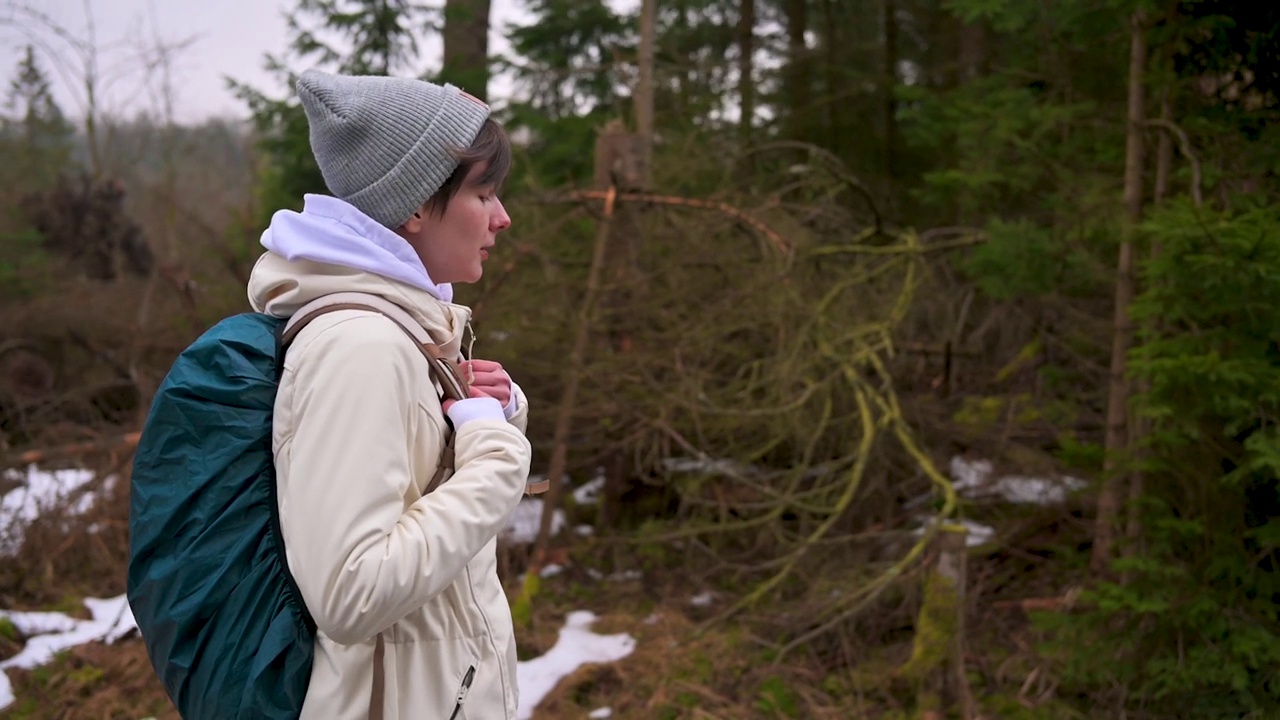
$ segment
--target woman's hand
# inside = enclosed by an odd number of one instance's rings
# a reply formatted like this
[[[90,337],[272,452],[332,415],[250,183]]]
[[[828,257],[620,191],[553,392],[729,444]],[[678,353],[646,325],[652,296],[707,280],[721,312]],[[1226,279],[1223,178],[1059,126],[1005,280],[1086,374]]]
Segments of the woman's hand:
[[[460,364],[460,372],[470,385],[472,397],[490,397],[498,401],[505,410],[510,403],[512,396],[512,385],[510,377],[499,362],[475,359]]]

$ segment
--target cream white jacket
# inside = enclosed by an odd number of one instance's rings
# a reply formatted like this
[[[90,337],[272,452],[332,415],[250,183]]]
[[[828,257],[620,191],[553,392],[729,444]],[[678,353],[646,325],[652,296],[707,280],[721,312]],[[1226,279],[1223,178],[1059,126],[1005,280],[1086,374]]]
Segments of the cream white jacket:
[[[287,352],[274,414],[273,447],[278,477],[280,513],[288,563],[318,629],[312,675],[302,715],[304,720],[464,720],[515,719],[517,710],[516,655],[510,609],[496,572],[495,541],[524,492],[532,452],[524,434],[527,405],[519,390],[509,421],[495,400],[469,401],[474,410],[456,431],[456,471],[435,491],[423,494],[439,466],[446,428],[438,392],[428,373],[426,361],[399,327],[383,316],[360,311],[340,311],[318,317],[300,332]],[[457,357],[470,310],[441,300],[419,287],[361,270],[303,259],[289,261],[270,251],[257,261],[248,289],[254,309],[285,318],[311,300],[336,291],[378,294],[409,312],[450,357]]]

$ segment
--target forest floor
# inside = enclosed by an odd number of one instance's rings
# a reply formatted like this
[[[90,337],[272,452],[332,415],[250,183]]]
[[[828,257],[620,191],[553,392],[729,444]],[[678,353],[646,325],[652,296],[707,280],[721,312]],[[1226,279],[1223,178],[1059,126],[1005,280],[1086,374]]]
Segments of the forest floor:
[[[735,599],[680,570],[679,561],[640,562],[634,547],[597,539],[589,528],[562,523],[561,546],[538,574],[537,591],[517,614],[523,720],[602,718],[659,720],[801,718],[945,718],[913,710],[913,686],[895,675],[894,668],[911,655],[911,633],[902,633],[853,670],[815,652],[794,653],[780,663],[747,625],[735,622],[708,623]],[[134,720],[178,718],[153,671],[122,600],[127,554],[128,483],[118,480],[128,461],[122,456],[105,460],[97,470],[65,473],[55,482],[44,471],[7,472],[0,484],[3,506],[0,549],[10,555],[0,570],[0,698],[7,678],[10,701],[0,717]],[[967,666],[982,718],[1080,718],[1055,704],[1051,673],[1031,649],[1035,634],[1018,602],[994,600],[971,614]],[[529,529],[540,512],[536,502],[526,502],[503,543],[504,567],[515,568],[506,582],[513,604],[521,604]],[[1018,566],[990,562],[977,567],[975,583],[1000,585],[1002,573],[1025,577],[1044,557],[1025,548]],[[1035,532],[1050,531],[1043,544],[1060,541],[1059,531],[1045,526],[1040,522],[1005,523],[1001,532],[1019,532],[1019,547],[1035,548]],[[1005,593],[1027,595],[1035,588],[1021,586]]]

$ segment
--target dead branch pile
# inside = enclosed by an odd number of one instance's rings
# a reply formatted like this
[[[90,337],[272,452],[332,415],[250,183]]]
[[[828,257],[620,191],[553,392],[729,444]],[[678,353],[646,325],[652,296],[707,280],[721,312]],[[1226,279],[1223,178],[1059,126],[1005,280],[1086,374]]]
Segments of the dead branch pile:
[[[782,641],[792,647],[827,633],[854,615],[916,566],[938,525],[913,538],[911,518],[901,516],[900,497],[935,490],[937,516],[948,517],[955,508],[954,491],[905,418],[892,375],[898,332],[920,290],[920,278],[932,252],[976,241],[960,231],[925,234],[879,227],[855,181],[815,150],[771,191],[694,200],[672,195],[616,195],[619,217],[611,219],[610,255],[590,351],[582,366],[568,466],[581,480],[622,457],[632,487],[615,490],[618,523],[645,524],[641,542],[678,546],[690,563],[701,549],[701,562],[742,597],[720,616],[733,617],[766,601],[788,600],[795,612],[779,614],[771,601],[771,623],[783,616]],[[501,296],[484,296],[477,355],[496,354],[515,367],[539,402],[533,431],[543,450],[558,389],[565,386],[575,297],[591,255],[592,214],[600,214],[601,193],[577,193],[531,209],[542,216],[524,224],[557,229],[556,236],[521,237],[523,257],[492,282],[503,284]],[[645,504],[646,491],[674,495],[674,512],[660,518],[661,505]]]

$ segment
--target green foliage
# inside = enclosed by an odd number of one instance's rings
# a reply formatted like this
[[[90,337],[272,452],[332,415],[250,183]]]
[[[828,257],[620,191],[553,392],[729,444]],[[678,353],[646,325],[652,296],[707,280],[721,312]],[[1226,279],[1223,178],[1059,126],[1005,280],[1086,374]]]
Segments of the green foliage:
[[[70,163],[74,130],[53,98],[50,83],[35,54],[34,48],[27,46],[12,83],[4,107],[13,114],[0,120],[0,151],[5,157],[4,177],[30,192],[47,188]]]
[[[1181,201],[1153,214],[1143,230],[1162,245],[1160,255],[1145,267],[1146,288],[1133,307],[1145,343],[1133,353],[1132,372],[1150,386],[1139,407],[1155,422],[1144,467],[1155,482],[1139,507],[1143,521],[1142,549],[1117,562],[1115,569],[1129,582],[1100,584],[1085,600],[1092,609],[1077,616],[1044,618],[1044,626],[1054,632],[1049,652],[1063,660],[1065,681],[1078,688],[1124,687],[1152,713],[1203,718],[1264,717],[1280,711],[1280,576],[1276,575],[1280,534],[1275,518],[1280,511],[1280,439],[1275,422],[1280,410],[1280,212],[1270,206],[1233,213],[1198,209]]]
[[[1280,218],[1273,207],[1260,208],[1233,214],[1196,211],[1189,203],[1180,203],[1152,217],[1146,232],[1164,245],[1160,257],[1149,265],[1145,277],[1151,288],[1134,306],[1134,318],[1144,323],[1146,344],[1135,355],[1135,371],[1153,382],[1148,411],[1161,422],[1168,442],[1214,440],[1213,435],[1234,435],[1252,427],[1268,427],[1280,405],[1280,384],[1276,384],[1280,347]]]
[[[526,5],[533,19],[528,25],[512,27],[508,34],[514,56],[499,59],[498,64],[512,73],[521,89],[503,113],[506,126],[521,139],[522,150],[511,185],[514,189],[555,187],[588,183],[592,173],[592,153],[596,132],[609,118],[626,114],[625,98],[617,94],[625,69],[612,63],[617,56],[634,52],[636,33],[634,19],[618,15],[602,0],[534,0]]]
[[[299,0],[296,9],[287,19],[293,54],[300,59],[309,59],[320,65],[336,67],[338,72],[357,75],[386,75],[411,65],[418,60],[417,34],[429,14],[427,5],[410,0]]]
[[[1280,167],[1275,3],[1119,0],[947,0],[938,4],[897,3],[898,45],[888,59],[879,2],[758,2],[755,141],[792,138],[827,149],[901,225],[981,227],[985,243],[944,259],[916,307],[953,319],[945,283],[976,290],[971,315],[956,322],[965,368],[943,414],[980,446],[1015,429],[1044,430],[1035,451],[1094,476],[1100,473],[1116,249],[1121,238],[1129,16],[1142,5],[1151,23],[1148,117],[1168,89],[1173,117],[1200,164],[1206,209],[1178,201],[1151,215],[1139,237],[1139,258],[1157,241],[1164,251],[1144,269],[1134,316],[1141,332],[1131,369],[1146,391],[1133,405],[1155,428],[1139,459],[1148,487],[1136,506],[1143,530],[1117,568],[1126,582],[1095,586],[1077,614],[1040,619],[1044,656],[1058,663],[1062,698],[1078,698],[1081,714],[1054,700],[1028,710],[1009,692],[993,693],[985,704],[1007,717],[1081,717],[1096,707],[1150,717],[1232,717],[1275,711],[1279,588],[1272,579],[1280,537],[1280,431],[1273,420],[1280,414],[1280,272],[1274,178]],[[673,453],[671,437],[644,429],[656,421],[711,456],[731,456],[761,473],[742,480],[709,473],[669,479],[684,501],[680,525],[662,519],[656,494],[629,506],[657,518],[636,533],[635,561],[666,573],[689,555],[647,535],[746,517],[781,492],[793,504],[784,515],[748,529],[740,547],[731,532],[710,534],[711,551],[737,550],[743,563],[775,563],[789,539],[811,532],[833,505],[822,483],[799,472],[852,455],[859,417],[845,387],[827,377],[833,364],[854,356],[897,294],[900,265],[825,255],[821,264],[781,263],[732,221],[709,212],[645,207],[636,222],[643,290],[601,310],[601,325],[621,325],[640,351],[622,354],[602,341],[592,347],[575,428],[575,462],[594,462],[601,447],[634,459],[642,474]],[[481,329],[504,335],[485,350],[509,359],[534,401],[533,435],[546,435],[562,382],[563,361],[595,230],[593,214],[530,200],[531,192],[589,183],[595,134],[608,120],[631,118],[638,22],[602,0],[529,0],[530,24],[507,31],[514,52],[496,64],[514,76],[517,92],[502,117],[518,143],[512,209],[521,248],[515,271],[466,290],[486,300]],[[818,178],[816,154],[754,155],[756,173],[741,172],[742,140],[736,125],[738,1],[686,0],[660,5],[657,46],[655,179],[659,192],[720,200],[756,211],[800,249],[856,242],[866,199]],[[299,0],[288,59],[351,72],[406,72],[418,52],[408,28],[427,25],[417,4]],[[261,134],[261,209],[291,207],[325,186],[310,156],[305,118],[293,98],[277,99],[240,86]],[[776,675],[741,695],[761,713],[798,717],[800,700]],[[946,634],[943,602],[914,629],[921,672],[937,660],[923,652]],[[1085,572],[1073,539],[1054,542],[1053,574],[1075,577]],[[517,624],[528,624],[539,580],[532,576],[513,603]],[[1193,177],[1187,153],[1175,155],[1170,193],[1184,195]],[[900,508],[857,505],[841,525],[898,515]],[[701,699],[688,692],[657,713],[680,718]],[[934,345],[952,330],[934,327],[904,340]],[[1145,179],[1149,196],[1158,130],[1151,128]],[[901,659],[863,668],[885,678]],[[285,58],[268,62],[291,90]],[[753,587],[746,572],[718,587]],[[791,600],[804,592],[788,582],[776,593]]]
[[[1123,136],[1105,127],[1092,126],[1088,119],[1097,115],[1100,108],[1085,100],[1069,101],[1013,72],[973,81],[954,90],[926,97],[902,114],[903,132],[916,151],[944,159],[922,173],[923,184],[914,194],[925,212],[945,218],[950,214],[969,224],[997,210],[1007,218],[1029,217],[1042,223],[1059,222],[1058,233],[1083,219],[1076,213],[1081,196],[1099,182],[1115,189],[1120,174]],[[1076,160],[1087,155],[1092,161],[1087,165],[1076,165]]]
[[[51,85],[32,47],[27,46],[18,66],[5,102],[5,108],[10,114],[0,118],[0,155],[5,159],[0,165],[0,201],[8,205],[0,208],[0,296],[11,299],[30,297],[44,286],[49,265],[40,233],[33,228],[25,210],[29,210],[32,197],[54,186],[60,175],[71,170],[74,130],[53,98]]]
[[[756,709],[774,718],[796,718],[800,717],[799,701],[795,692],[790,688],[788,681],[778,676],[769,676],[761,684],[756,702]]]
[[[616,13],[602,0],[531,0],[526,9],[535,18],[529,25],[512,27],[507,36],[517,57],[506,61],[524,88],[526,106],[536,109],[549,120],[554,121],[594,111],[597,107],[609,107],[616,101],[615,90],[621,68],[611,64],[617,54],[632,51],[636,42],[634,22]]]
[[[519,629],[528,628],[532,621],[533,613],[533,604],[537,598],[542,583],[538,574],[530,572],[525,574],[519,593],[511,603],[511,609],[514,626]]]
[[[995,299],[1026,298],[1042,297],[1054,293],[1069,292],[1077,294],[1093,286],[1093,277],[1081,251],[1075,249],[1057,237],[1058,229],[1038,226],[1026,220],[1009,222],[996,218],[987,227],[988,241],[974,250],[964,266],[985,294]]]
[[[41,236],[35,229],[25,228],[14,231],[0,231],[0,295],[10,298],[30,297],[36,294],[40,288],[45,287],[48,278],[49,258],[44,249]]]
[[[28,45],[19,63],[4,104],[7,113],[0,118],[0,154],[5,160],[0,169],[0,198],[19,206],[18,197],[46,190],[54,184],[59,175],[73,168],[74,129],[54,99],[49,81],[37,58],[35,49]]]
[[[0,617],[0,637],[9,640],[18,640],[20,636],[16,627],[12,621],[6,617]]]

